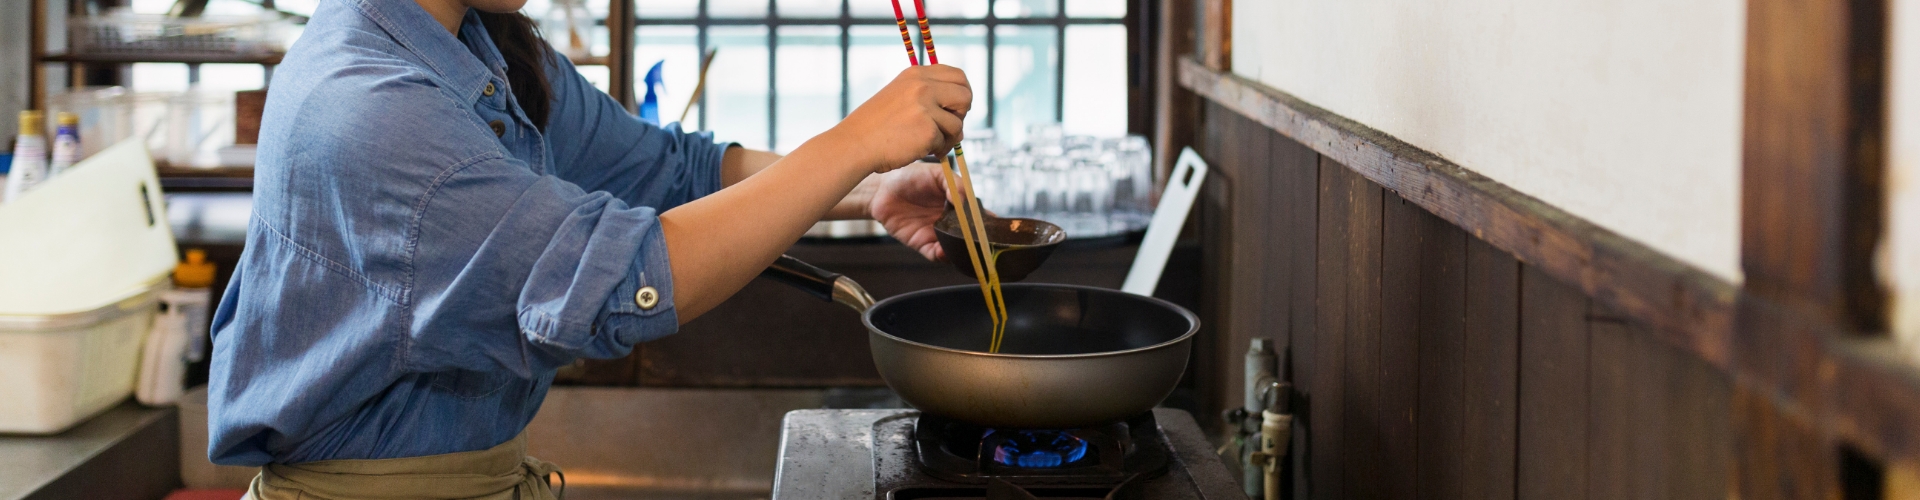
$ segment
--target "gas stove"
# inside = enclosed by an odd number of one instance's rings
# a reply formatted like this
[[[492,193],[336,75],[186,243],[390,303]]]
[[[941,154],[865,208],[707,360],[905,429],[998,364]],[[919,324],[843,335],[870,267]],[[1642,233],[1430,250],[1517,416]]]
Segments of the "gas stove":
[[[1157,409],[1119,423],[1085,428],[1047,431],[987,429],[906,410],[801,410],[788,413],[784,419],[780,459],[773,492],[774,500],[859,499],[892,500],[1069,498],[1074,499],[1143,498],[1160,499],[1246,499],[1191,417],[1181,410]]]

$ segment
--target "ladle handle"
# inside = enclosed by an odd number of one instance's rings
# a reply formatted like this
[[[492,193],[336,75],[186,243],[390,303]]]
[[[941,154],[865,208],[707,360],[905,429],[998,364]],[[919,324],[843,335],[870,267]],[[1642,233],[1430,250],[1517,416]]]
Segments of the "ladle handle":
[[[825,270],[790,256],[783,254],[774,261],[761,275],[799,289],[822,300],[840,303],[860,312],[865,312],[874,302],[870,295],[857,283],[841,274]]]

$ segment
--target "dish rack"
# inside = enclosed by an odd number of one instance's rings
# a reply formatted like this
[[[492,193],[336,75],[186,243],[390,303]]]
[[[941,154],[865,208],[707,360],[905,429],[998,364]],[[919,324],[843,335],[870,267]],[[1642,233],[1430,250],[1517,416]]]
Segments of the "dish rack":
[[[184,17],[116,11],[101,16],[72,18],[69,23],[72,50],[78,54],[149,55],[178,54],[252,56],[269,54],[284,49],[277,34],[288,24],[276,16],[216,16]]]

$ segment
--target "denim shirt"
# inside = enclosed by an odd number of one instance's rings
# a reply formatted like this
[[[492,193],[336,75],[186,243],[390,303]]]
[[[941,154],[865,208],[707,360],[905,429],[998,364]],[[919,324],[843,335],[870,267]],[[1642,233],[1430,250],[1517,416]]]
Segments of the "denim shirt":
[[[552,92],[551,114],[544,134],[527,119],[508,86],[504,61],[475,14],[467,15],[456,38],[412,0],[325,0],[273,76],[259,135],[253,211],[244,252],[215,315],[210,391],[210,457],[214,463],[235,465],[422,456],[490,448],[519,434],[538,410],[556,369],[579,359],[626,356],[634,344],[677,331],[668,258],[657,213],[720,189],[719,164],[726,147],[710,137],[638,122],[555,53],[546,71]]]

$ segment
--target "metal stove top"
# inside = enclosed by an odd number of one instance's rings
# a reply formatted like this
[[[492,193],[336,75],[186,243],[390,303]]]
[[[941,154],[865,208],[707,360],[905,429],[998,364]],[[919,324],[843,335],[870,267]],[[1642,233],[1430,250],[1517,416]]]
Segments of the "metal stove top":
[[[916,453],[914,425],[920,413],[912,410],[801,410],[788,413],[783,422],[780,457],[772,494],[775,500],[855,499],[908,500],[904,495],[890,498],[888,494],[915,491],[925,493],[951,487],[955,492],[980,491],[984,486],[937,478],[922,467]],[[1124,489],[1132,498],[1225,500],[1246,498],[1217,457],[1190,415],[1180,410],[1155,409],[1152,415],[1171,450],[1164,473],[1142,477]],[[939,494],[925,498],[966,498]]]

